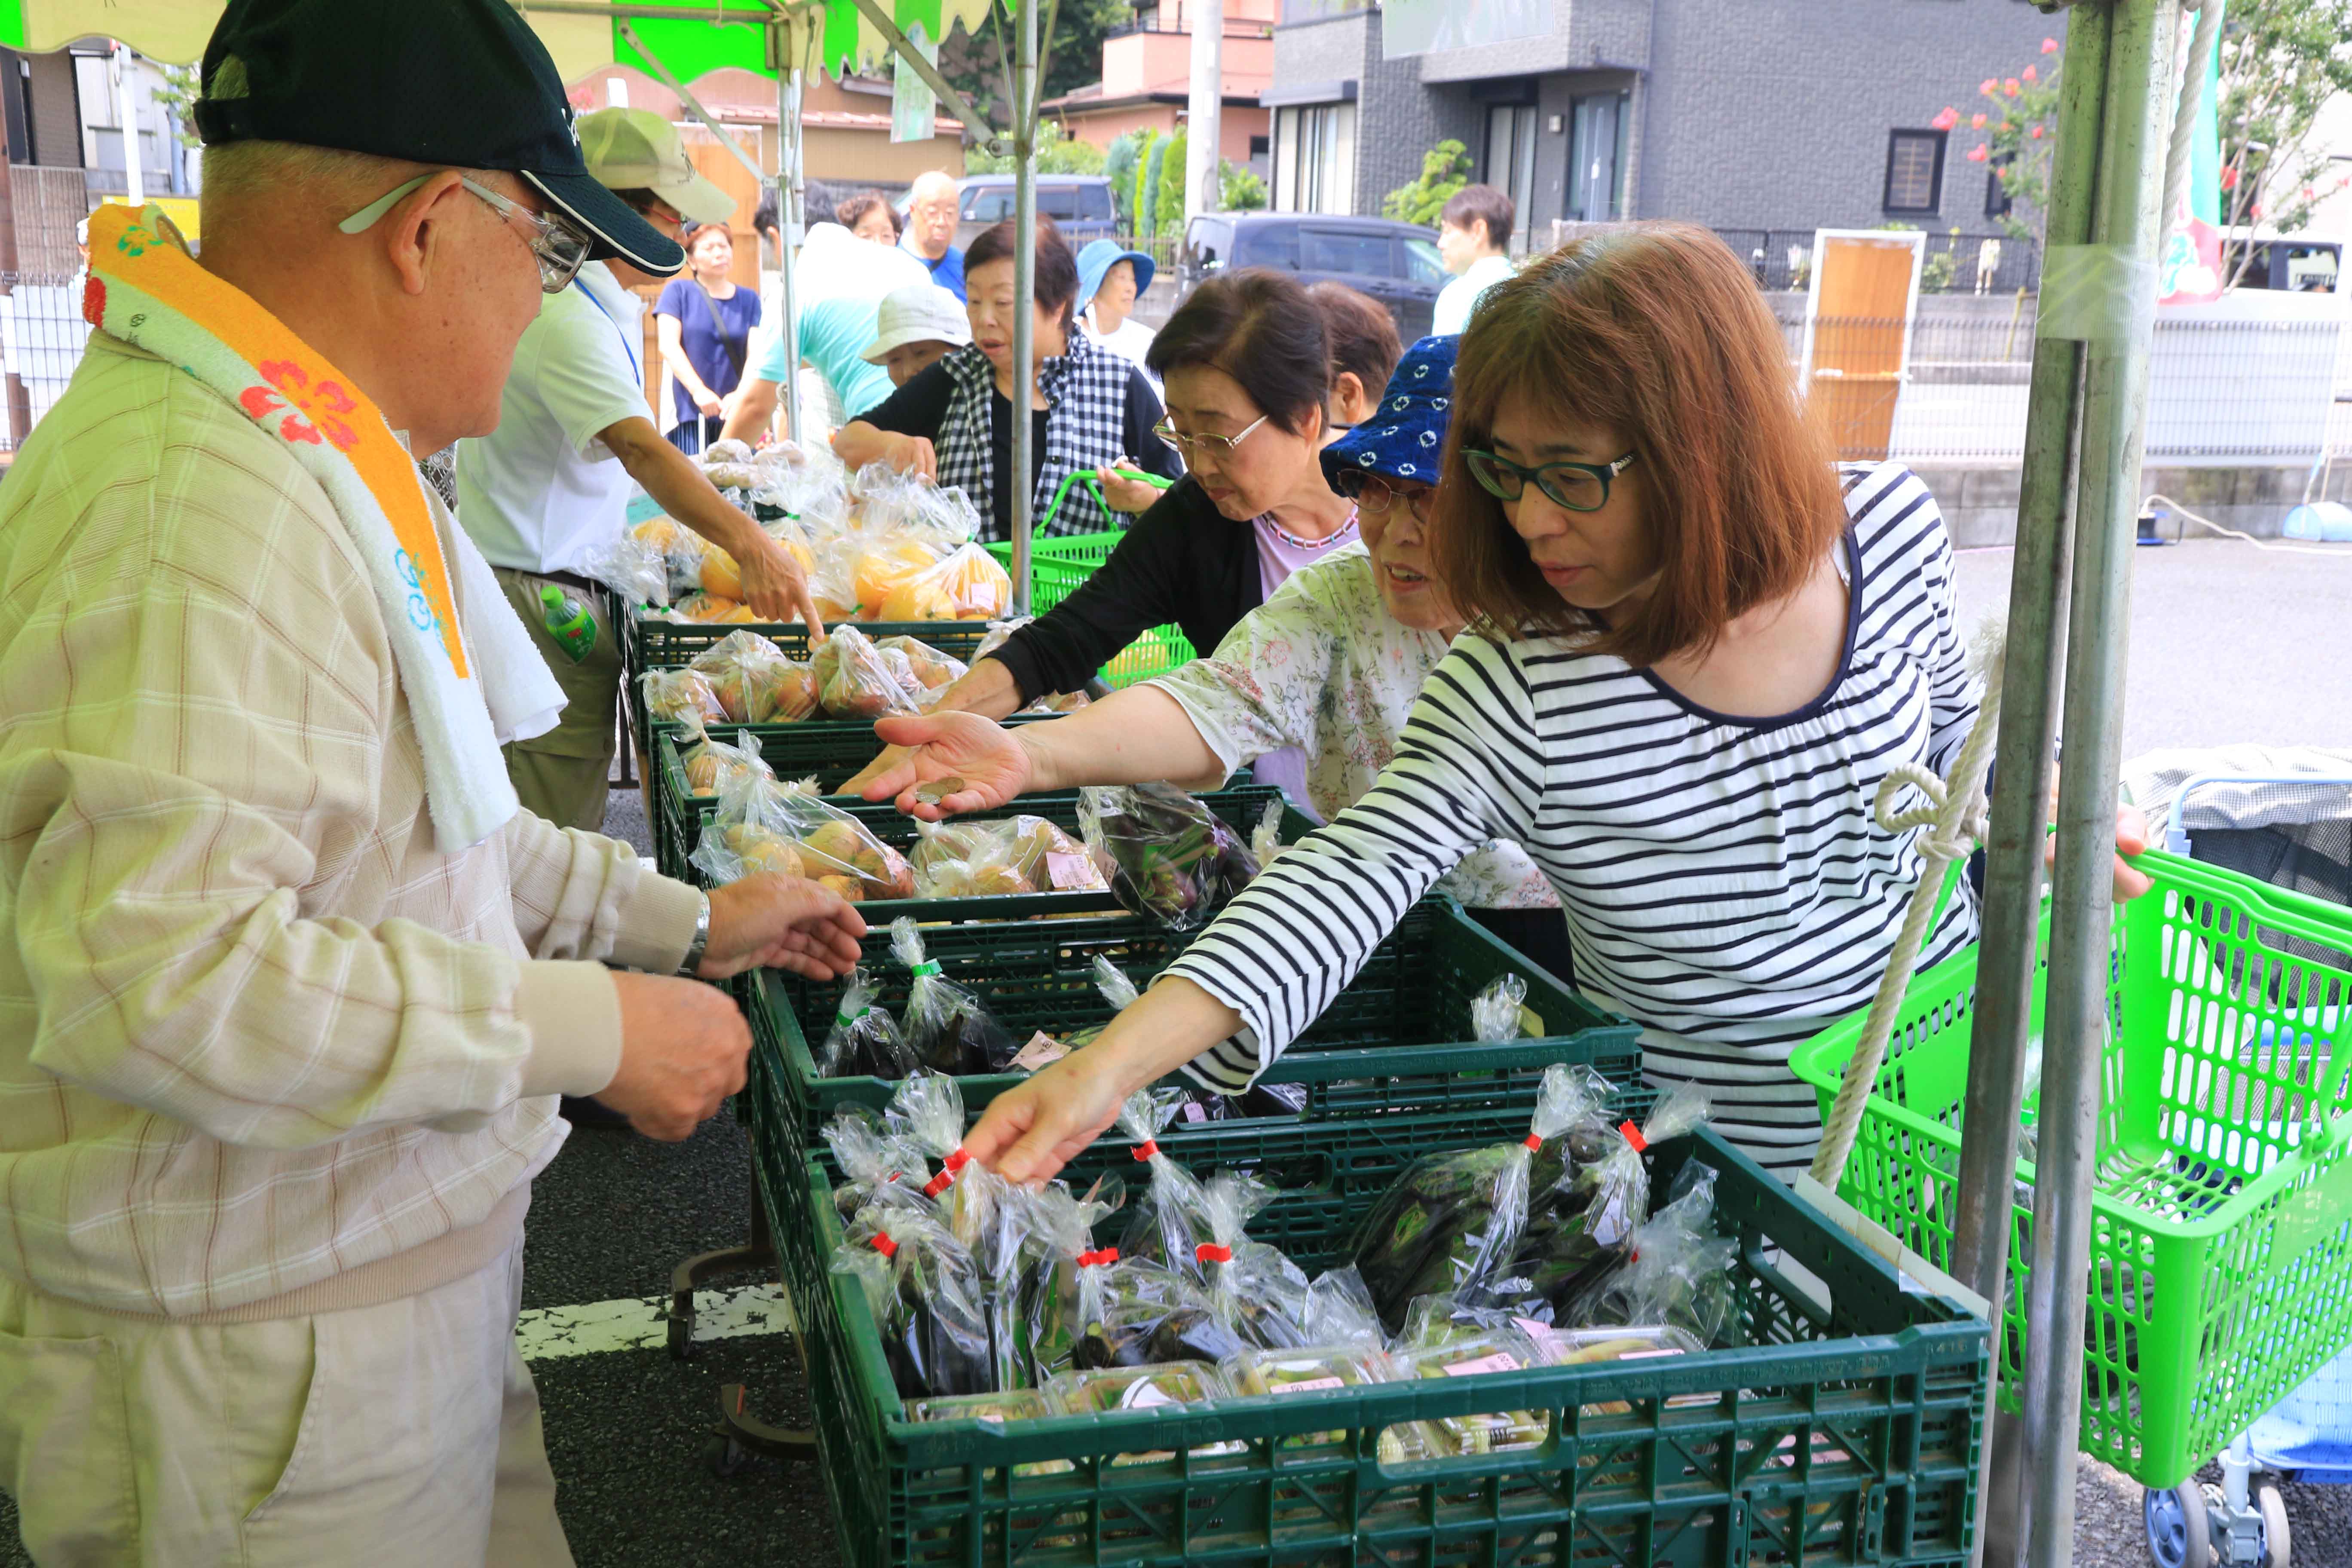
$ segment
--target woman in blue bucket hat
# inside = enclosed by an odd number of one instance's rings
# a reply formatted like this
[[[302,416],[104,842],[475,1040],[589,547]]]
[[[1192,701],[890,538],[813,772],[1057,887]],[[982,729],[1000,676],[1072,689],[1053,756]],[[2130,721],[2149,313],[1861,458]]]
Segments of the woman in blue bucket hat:
[[[1448,420],[1457,337],[1420,341],[1399,363],[1375,412],[1322,454],[1334,489],[1356,500],[1360,540],[1293,573],[1265,603],[1242,618],[1211,655],[1051,723],[1012,730],[968,712],[882,721],[882,738],[912,750],[866,789],[869,799],[896,795],[900,808],[926,818],[1002,806],[1024,793],[1164,779],[1208,789],[1260,757],[1295,746],[1305,755],[1306,807],[1325,820],[1353,805],[1396,754],[1406,717],[1465,620],[1432,572],[1426,526]],[[1486,928],[1565,980],[1570,972],[1566,927],[1555,892],[1521,847],[1497,839],[1466,856],[1441,885]],[[953,775],[965,787],[933,805],[915,798],[917,785]]]
[[[1096,342],[1141,367],[1156,334],[1132,315],[1136,303],[1150,287],[1156,272],[1156,262],[1147,253],[1121,248],[1113,239],[1097,239],[1085,246],[1078,254],[1080,326]]]

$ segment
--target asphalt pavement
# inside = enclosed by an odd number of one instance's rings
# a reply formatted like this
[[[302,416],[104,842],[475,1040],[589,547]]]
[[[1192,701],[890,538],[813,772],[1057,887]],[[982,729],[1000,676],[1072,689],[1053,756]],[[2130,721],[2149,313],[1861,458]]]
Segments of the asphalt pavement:
[[[793,1342],[772,1313],[677,1362],[645,1330],[677,1258],[743,1240],[751,1199],[744,1138],[725,1115],[682,1144],[656,1144],[627,1133],[579,1130],[536,1185],[527,1250],[524,1307],[530,1315],[630,1316],[638,1328],[608,1335],[530,1334],[562,1514],[578,1562],[592,1568],[683,1568],[767,1563],[827,1568],[840,1560],[830,1503],[815,1469],[766,1459],[726,1479],[708,1468],[704,1447],[721,1382],[745,1384],[752,1407],[781,1425],[806,1420],[806,1391]],[[2124,752],[2242,742],[2352,746],[2352,546],[2319,555],[2284,553],[2231,542],[2197,542],[2136,552]],[[2140,1489],[2104,1467],[2085,1463],[2079,1486],[2075,1561],[2086,1568],[2141,1568]],[[2352,1489],[2294,1486],[2287,1493],[2301,1568],[2352,1568]],[[1967,552],[1958,563],[1963,625],[1999,612],[2008,595],[2009,551]],[[650,850],[636,795],[617,792],[607,828]],[[16,1546],[13,1509],[0,1497],[0,1568],[30,1561]]]

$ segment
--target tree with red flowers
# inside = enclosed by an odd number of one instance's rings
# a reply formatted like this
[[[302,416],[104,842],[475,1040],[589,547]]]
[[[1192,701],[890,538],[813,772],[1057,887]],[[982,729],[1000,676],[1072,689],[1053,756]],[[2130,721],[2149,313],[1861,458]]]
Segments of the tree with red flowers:
[[[1964,155],[1967,162],[1989,166],[2009,201],[2009,210],[1998,219],[2012,238],[2038,244],[2042,237],[2058,108],[2059,42],[2053,37],[2042,39],[2039,59],[2021,68],[2015,75],[1986,78],[1979,84],[1978,98],[1982,106],[1966,116],[1967,130],[1977,139]],[[1937,129],[1953,132],[1964,123],[1959,109],[1947,105],[1930,122]]]

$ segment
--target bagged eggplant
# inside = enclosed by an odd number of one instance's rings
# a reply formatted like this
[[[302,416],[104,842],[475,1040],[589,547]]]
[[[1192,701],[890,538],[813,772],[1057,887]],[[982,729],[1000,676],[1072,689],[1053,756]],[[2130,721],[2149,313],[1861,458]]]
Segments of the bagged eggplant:
[[[877,1002],[878,989],[861,966],[854,971],[844,987],[832,1026],[817,1057],[817,1073],[820,1078],[868,1077],[901,1080],[919,1066],[887,1009]]]
[[[730,721],[730,715],[709,679],[700,670],[691,668],[646,669],[641,677],[641,700],[647,716],[655,721],[714,723]]]
[[[1575,1318],[1583,1327],[1657,1326],[1684,1331],[1703,1346],[1717,1342],[1736,1309],[1736,1288],[1729,1273],[1738,1258],[1738,1240],[1718,1236],[1713,1224],[1716,1172],[1695,1163],[1685,1165],[1682,1193],[1633,1231],[1623,1265],[1614,1271]]]
[[[903,855],[881,839],[855,816],[820,798],[814,778],[774,786],[766,798],[765,810],[781,830],[795,840],[805,875],[853,902],[908,898],[914,893],[913,871]]]
[[[1310,1283],[1302,1270],[1276,1248],[1249,1238],[1245,1223],[1275,1195],[1274,1190],[1247,1173],[1221,1171],[1206,1184],[1203,1194],[1213,1239],[1196,1249],[1208,1283],[1213,1310],[1244,1345],[1265,1349],[1291,1348],[1308,1343]]]
[[[1084,841],[1123,905],[1133,912],[1149,915],[1176,932],[1192,930],[1257,875],[1258,866],[1237,834],[1195,798],[1167,784],[1087,787],[1080,793],[1079,817]]]
[[[835,1189],[835,1210],[845,1225],[861,1210],[876,1205],[902,1204],[937,1217],[937,1202],[923,1192],[930,1177],[922,1156],[908,1139],[867,1107],[852,1106],[827,1121],[821,1133],[842,1170],[844,1181]]]
[[[583,560],[583,574],[606,585],[617,595],[624,606],[667,605],[670,595],[667,560],[661,552],[631,535],[624,534],[591,550]]]
[[[981,1074],[1007,1071],[1021,1047],[972,993],[946,979],[938,962],[929,960],[914,919],[901,916],[890,924],[893,954],[909,968],[912,977],[902,1016],[902,1031],[918,1061],[937,1073]]]
[[[897,1206],[863,1209],[852,1226],[850,1237],[834,1255],[831,1269],[859,1280],[873,1312],[898,1392],[905,1398],[993,1393],[994,1372],[978,1271],[972,1257],[938,1221]]]
[[[1006,1296],[1010,1310],[999,1315],[1011,1338],[1013,1365],[1024,1386],[1040,1386],[1055,1374],[1073,1369],[1077,1343],[1087,1326],[1079,1279],[1090,1260],[1113,1261],[1095,1252],[1091,1238],[1094,1226],[1118,1205],[1117,1191],[1099,1184],[1082,1198],[1057,1181],[1033,1194],[1016,1189],[1017,1200],[1025,1206],[1027,1222],[1020,1242],[1015,1278]]]
[[[1550,1193],[1568,1168],[1567,1135],[1580,1124],[1597,1121],[1609,1089],[1590,1068],[1548,1068],[1527,1137],[1517,1142],[1424,1157],[1409,1169],[1368,1211],[1353,1256],[1385,1323],[1397,1327],[1416,1298],[1443,1295],[1475,1304],[1505,1284],[1528,1224],[1531,1194]]]
[[[1245,1347],[1218,1314],[1205,1289],[1196,1281],[1150,1259],[1124,1258],[1116,1247],[1094,1253],[1094,1266],[1081,1270],[1079,1280],[1085,1329],[1073,1351],[1074,1366],[1080,1369],[1129,1368],[1182,1362],[1217,1363]]]
[[[811,660],[820,705],[826,716],[838,720],[872,720],[895,715],[913,715],[922,710],[917,694],[910,689],[911,671],[902,676],[874,641],[852,625],[835,627]],[[908,663],[902,652],[898,660],[899,669],[908,669]]]
[[[1507,1044],[1521,1037],[1521,1017],[1527,993],[1527,981],[1516,973],[1498,975],[1473,998],[1470,1007],[1470,1019],[1474,1039],[1481,1043]]]
[[[1617,1127],[1618,1137],[1597,1157],[1581,1163],[1570,1179],[1570,1204],[1586,1213],[1592,1236],[1604,1247],[1622,1247],[1651,1212],[1649,1172],[1643,1156],[1653,1143],[1685,1135],[1706,1120],[1709,1102],[1706,1090],[1693,1082],[1675,1086],[1662,1098],[1640,1129],[1628,1120]]]
[[[1118,1117],[1120,1129],[1135,1144],[1131,1158],[1149,1168],[1149,1181],[1133,1204],[1119,1249],[1125,1258],[1160,1264],[1197,1284],[1205,1282],[1200,1257],[1201,1247],[1216,1243],[1203,1184],[1161,1151],[1156,1140],[1180,1111],[1184,1098],[1180,1092],[1139,1090],[1126,1100]]]

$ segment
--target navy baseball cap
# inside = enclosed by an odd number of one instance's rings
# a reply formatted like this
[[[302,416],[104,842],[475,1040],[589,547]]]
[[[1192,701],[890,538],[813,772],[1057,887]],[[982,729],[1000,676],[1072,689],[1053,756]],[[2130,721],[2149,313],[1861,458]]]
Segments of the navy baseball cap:
[[[1404,353],[1371,416],[1325,447],[1321,457],[1328,478],[1348,468],[1433,484],[1439,480],[1442,454],[1450,422],[1454,373],[1461,339],[1457,334],[1423,338]]]
[[[265,140],[348,151],[409,162],[515,173],[590,238],[592,258],[618,258],[656,276],[683,268],[684,251],[588,174],[564,88],[545,47],[507,0],[230,0],[205,51],[195,124],[206,146]]]

